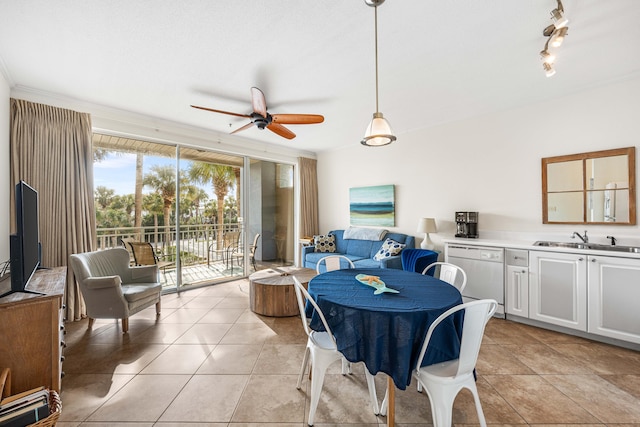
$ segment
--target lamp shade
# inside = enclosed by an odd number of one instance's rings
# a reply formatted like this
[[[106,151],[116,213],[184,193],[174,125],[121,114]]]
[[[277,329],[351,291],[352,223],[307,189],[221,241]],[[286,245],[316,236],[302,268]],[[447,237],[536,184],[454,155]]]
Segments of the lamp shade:
[[[396,139],[387,120],[383,116],[382,112],[375,112],[373,116],[372,120],[367,128],[365,135],[361,142],[363,145],[372,146],[381,146],[386,145],[396,140]]]
[[[419,222],[417,232],[422,233],[433,233],[437,232],[437,229],[436,225],[435,220],[434,218],[421,218]]]

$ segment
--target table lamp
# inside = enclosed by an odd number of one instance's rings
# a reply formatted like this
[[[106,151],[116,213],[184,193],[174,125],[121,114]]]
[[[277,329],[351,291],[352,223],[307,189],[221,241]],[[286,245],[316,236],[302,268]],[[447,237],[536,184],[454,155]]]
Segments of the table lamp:
[[[429,237],[429,233],[433,233],[437,232],[436,224],[434,218],[421,218],[418,226],[417,233],[425,233],[425,236],[422,242],[420,247],[423,249],[427,249],[431,250],[435,247],[433,243]]]

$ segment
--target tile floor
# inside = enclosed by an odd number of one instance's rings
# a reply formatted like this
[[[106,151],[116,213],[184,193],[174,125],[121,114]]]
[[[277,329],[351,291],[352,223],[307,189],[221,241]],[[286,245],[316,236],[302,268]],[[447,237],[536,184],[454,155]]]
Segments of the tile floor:
[[[240,280],[162,297],[162,315],[157,321],[153,308],[131,317],[129,334],[121,334],[119,323],[112,321],[96,321],[93,330],[87,331],[87,321],[68,323],[62,392],[63,409],[58,426],[200,427],[305,426],[309,402],[309,383],[306,377],[301,391],[295,387],[306,341],[299,318],[268,318],[255,315],[249,309],[248,281]],[[498,319],[492,319],[488,324],[477,368],[479,392],[488,424],[499,425],[640,425],[640,353]],[[387,418],[374,415],[369,408],[366,384],[361,366],[354,366],[354,375],[342,376],[337,362],[328,373],[316,416],[315,426],[342,426],[363,427],[385,425]],[[406,390],[396,392],[396,423],[399,427],[431,425],[428,397],[417,392],[413,385]],[[470,392],[464,390],[458,397],[454,406],[453,421],[457,425],[478,423]],[[379,397],[383,396],[387,377],[378,374],[376,381]]]

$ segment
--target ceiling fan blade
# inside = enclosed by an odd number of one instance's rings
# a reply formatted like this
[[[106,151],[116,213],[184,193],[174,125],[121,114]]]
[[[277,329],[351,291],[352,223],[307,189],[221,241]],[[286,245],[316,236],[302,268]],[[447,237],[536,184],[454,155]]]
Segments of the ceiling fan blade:
[[[293,139],[296,135],[291,131],[285,127],[279,124],[273,122],[267,126],[268,129],[277,134],[285,138],[289,139]]]
[[[266,101],[263,93],[260,89],[256,87],[251,87],[253,112],[257,113],[266,118],[267,116],[267,110]]]
[[[324,121],[324,117],[322,115],[308,114],[273,114],[272,119],[274,123],[287,124],[312,124],[321,123]]]
[[[250,122],[245,125],[237,129],[230,133],[230,134],[234,134],[244,130],[252,126],[253,124],[253,122]]]
[[[251,118],[251,116],[249,115],[236,113],[220,110],[213,109],[199,106],[191,105],[191,107],[203,110],[219,113],[230,115],[234,116],[247,118]]]

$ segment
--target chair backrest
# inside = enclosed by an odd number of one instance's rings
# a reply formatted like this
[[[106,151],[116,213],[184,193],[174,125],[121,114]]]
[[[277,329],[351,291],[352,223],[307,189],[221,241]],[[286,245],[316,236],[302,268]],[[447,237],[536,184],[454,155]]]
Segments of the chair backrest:
[[[402,268],[406,271],[418,272],[422,272],[425,267],[437,261],[438,257],[438,253],[434,251],[424,249],[406,248],[402,250],[401,255]]]
[[[252,244],[250,247],[250,256],[254,257],[260,236],[260,233],[257,233],[254,237],[254,239]]]
[[[422,274],[429,274],[454,286],[462,293],[466,285],[467,279],[466,274],[462,268],[454,264],[443,262],[434,262],[426,267],[422,272]],[[437,270],[437,276],[433,273]]]
[[[348,268],[355,268],[354,263],[347,257],[343,255],[330,255],[320,259],[316,264],[316,270],[319,275],[323,263],[325,266],[325,272],[330,271],[338,270],[342,268],[343,260],[348,266]]]
[[[425,337],[415,369],[418,370],[421,366],[433,332],[440,323],[447,318],[460,310],[464,310],[463,326],[457,372],[456,376],[472,372],[476,364],[486,324],[494,313],[497,307],[497,301],[490,299],[478,300],[458,305],[448,310],[439,316],[430,326]]]
[[[225,249],[228,248],[237,247],[239,243],[240,233],[239,231],[228,231],[223,234],[223,245]]]
[[[305,287],[304,287],[296,276],[292,276],[294,281],[294,287],[296,294],[301,320],[306,333],[310,338],[312,331],[307,322],[305,311],[305,300],[312,305],[314,309],[320,318],[327,333],[335,345],[336,341],[331,330],[322,311],[316,302],[310,295]]]
[[[113,248],[100,251],[80,253],[70,255],[70,261],[75,277],[81,282],[88,277],[93,277],[117,275],[125,279],[128,275],[129,263],[130,258],[127,250],[123,248]]]
[[[144,242],[128,241],[134,256],[135,264],[139,266],[144,265],[152,265],[157,264],[158,260],[157,256],[156,256],[152,245],[148,242]]]

